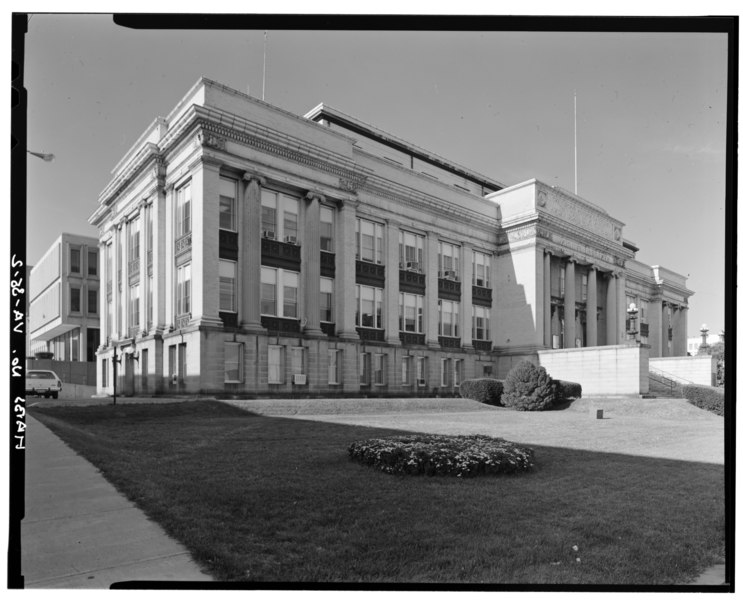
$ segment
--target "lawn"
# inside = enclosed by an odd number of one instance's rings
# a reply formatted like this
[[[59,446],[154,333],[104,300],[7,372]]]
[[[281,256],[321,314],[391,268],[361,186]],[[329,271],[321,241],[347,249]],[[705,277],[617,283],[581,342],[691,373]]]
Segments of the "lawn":
[[[195,559],[220,581],[238,581],[478,584],[683,584],[724,556],[724,479],[722,466],[534,445],[536,469],[528,474],[467,479],[391,476],[350,461],[346,450],[351,441],[396,434],[400,431],[254,415],[223,403],[204,401],[169,404],[34,408],[31,413],[102,471],[107,479],[192,552]]]

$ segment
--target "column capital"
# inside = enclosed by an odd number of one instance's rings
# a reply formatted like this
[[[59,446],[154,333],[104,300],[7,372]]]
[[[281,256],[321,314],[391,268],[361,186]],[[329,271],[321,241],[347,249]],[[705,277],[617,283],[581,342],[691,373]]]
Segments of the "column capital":
[[[242,179],[247,185],[254,181],[256,181],[261,187],[265,187],[266,183],[266,178],[254,172],[247,171],[242,175]]]
[[[344,198],[342,199],[337,199],[336,202],[340,211],[346,208],[351,208],[356,209],[360,203],[359,199],[351,198]]]
[[[309,203],[315,201],[322,202],[325,200],[325,196],[316,191],[310,191],[305,194],[304,199]]]

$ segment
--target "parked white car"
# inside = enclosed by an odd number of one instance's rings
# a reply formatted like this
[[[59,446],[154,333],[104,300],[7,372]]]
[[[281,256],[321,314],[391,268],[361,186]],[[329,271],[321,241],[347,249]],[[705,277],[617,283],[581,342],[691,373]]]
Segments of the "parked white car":
[[[58,394],[62,389],[62,383],[55,372],[46,370],[29,370],[26,374],[26,395],[34,395],[47,397],[58,398]]]

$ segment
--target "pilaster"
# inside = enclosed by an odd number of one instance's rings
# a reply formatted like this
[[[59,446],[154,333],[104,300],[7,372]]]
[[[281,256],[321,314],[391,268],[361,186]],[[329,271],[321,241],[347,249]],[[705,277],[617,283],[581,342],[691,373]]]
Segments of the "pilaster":
[[[358,340],[359,337],[355,327],[356,303],[355,289],[356,283],[356,247],[355,234],[357,201],[345,200],[339,210],[338,227],[338,249],[336,253],[336,294],[339,298],[336,302],[338,336],[345,340]],[[344,359],[348,366],[355,360],[347,355]],[[344,355],[352,353],[344,351]],[[348,373],[348,369],[344,369],[344,373]]]
[[[460,327],[461,335],[461,344],[463,349],[474,349],[472,341],[472,316],[473,312],[472,297],[473,273],[473,247],[468,243],[462,243],[462,262],[461,305],[460,315],[461,321]]]
[[[400,345],[399,328],[400,311],[399,302],[399,227],[397,223],[387,220],[386,249],[386,276],[384,296],[385,306],[385,341],[391,345]],[[389,365],[389,375],[394,372],[393,365]]]
[[[575,305],[576,292],[575,287],[575,259],[569,258],[566,265],[565,288],[564,323],[565,331],[564,348],[575,348],[576,330]]]
[[[626,322],[627,314],[625,309],[626,303],[626,275],[622,272],[617,273],[617,325],[617,343],[624,343],[627,341],[626,328]]]
[[[426,342],[429,347],[434,348],[439,348],[438,335],[438,238],[437,232],[427,231],[426,248],[425,256],[426,262],[425,277],[426,275],[425,302]]]
[[[240,296],[242,303],[240,308],[241,328],[250,332],[260,332],[265,330],[261,324],[260,313],[261,249],[261,189],[265,184],[265,180],[253,174],[245,174],[243,178],[244,185],[241,191],[243,199],[238,239],[239,249],[239,263],[241,292]]]
[[[606,313],[607,345],[617,345],[617,295],[616,274],[612,272],[608,274]]]
[[[596,268],[594,265],[590,265],[588,271],[587,307],[586,310],[586,332],[587,338],[586,345],[593,347],[597,345],[597,291]]]
[[[304,333],[307,337],[325,337],[320,327],[320,308],[319,304],[320,294],[320,206],[321,196],[310,192],[305,198],[305,224],[303,233],[301,255],[301,278],[304,284],[304,305],[303,314],[306,321]]]
[[[543,342],[547,349],[552,349],[552,327],[551,304],[551,252],[545,249],[543,260],[543,305],[542,309],[543,313]]]

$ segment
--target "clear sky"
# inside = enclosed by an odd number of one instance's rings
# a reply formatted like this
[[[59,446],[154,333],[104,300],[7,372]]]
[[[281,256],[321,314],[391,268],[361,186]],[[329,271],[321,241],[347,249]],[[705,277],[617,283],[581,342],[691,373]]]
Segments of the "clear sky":
[[[724,238],[727,39],[724,34],[680,33],[395,32],[271,31],[267,35],[265,100],[300,116],[321,102],[508,185],[533,178],[574,191],[574,92],[578,108],[578,193],[625,223],[624,236],[639,246],[638,260],[688,275],[688,287],[696,292],[690,299],[689,337],[705,322],[714,334],[724,327]],[[87,222],[116,164],[156,116],[165,116],[201,75],[261,98],[264,31],[141,31],[116,27],[108,15],[37,15],[31,17],[26,38],[25,82],[28,93],[28,149],[57,155],[51,164],[29,156],[28,167],[28,264],[33,265],[62,231],[97,236]]]

